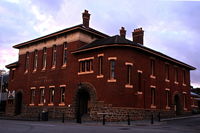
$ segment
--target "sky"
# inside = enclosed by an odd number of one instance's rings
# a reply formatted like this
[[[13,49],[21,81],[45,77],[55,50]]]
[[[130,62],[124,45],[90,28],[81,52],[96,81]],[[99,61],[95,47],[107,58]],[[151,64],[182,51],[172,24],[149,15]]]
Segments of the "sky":
[[[82,13],[86,8],[91,15],[90,23],[90,27],[112,36],[119,34],[119,29],[123,26],[127,31],[127,38],[132,40],[132,31],[136,28],[142,27],[145,32],[144,35],[144,45],[155,50],[163,53],[174,58],[198,68],[191,72],[191,84],[195,87],[200,87],[200,51],[200,0],[0,0],[0,69],[6,69],[5,65],[9,64],[18,60],[18,50],[11,47],[14,45],[39,37],[82,23]]]

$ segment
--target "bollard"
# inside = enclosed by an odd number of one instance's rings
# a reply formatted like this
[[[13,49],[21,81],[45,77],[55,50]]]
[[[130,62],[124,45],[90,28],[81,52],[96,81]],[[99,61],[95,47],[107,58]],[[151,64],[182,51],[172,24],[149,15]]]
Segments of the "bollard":
[[[40,112],[38,115],[38,121],[40,121]]]
[[[128,125],[130,125],[130,117],[128,113]]]
[[[65,120],[64,116],[64,112],[62,115],[62,122],[63,124]]]
[[[103,125],[105,125],[105,114],[103,114]]]
[[[158,116],[158,120],[160,123],[161,119],[161,115],[159,111]]]
[[[153,113],[151,116],[151,124],[155,124],[154,123]]]
[[[81,118],[81,114],[79,112],[77,115],[77,123],[81,123],[80,124],[82,123]]]

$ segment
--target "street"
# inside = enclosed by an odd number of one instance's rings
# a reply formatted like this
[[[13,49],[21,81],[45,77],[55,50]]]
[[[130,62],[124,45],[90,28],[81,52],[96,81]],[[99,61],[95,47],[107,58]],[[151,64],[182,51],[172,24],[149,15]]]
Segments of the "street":
[[[135,132],[136,133],[146,133],[144,132],[153,133],[185,133],[183,132],[192,133],[199,133],[200,131],[200,116],[195,117],[191,118],[176,120],[160,122],[157,122],[153,125],[146,123],[141,124],[137,123],[132,123],[132,125],[130,126],[123,124],[122,125],[118,124],[113,124],[106,123],[108,124],[104,126],[101,124],[91,123],[75,124],[77,123],[68,122],[64,123],[51,121],[46,122],[32,121],[25,121],[5,120],[0,120],[0,133],[52,133],[81,133],[117,133],[122,132],[131,133]]]

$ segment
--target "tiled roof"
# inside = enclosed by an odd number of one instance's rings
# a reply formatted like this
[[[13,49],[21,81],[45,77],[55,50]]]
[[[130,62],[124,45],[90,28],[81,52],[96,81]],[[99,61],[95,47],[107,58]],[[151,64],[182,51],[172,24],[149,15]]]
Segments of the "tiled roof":
[[[83,24],[79,24],[81,25],[78,25],[68,28],[52,33],[38,38],[28,41],[18,44],[12,47],[16,48],[20,48],[23,47],[27,45],[31,45],[38,42],[49,38],[58,36],[59,35],[75,31],[80,30],[85,32],[90,33],[96,36],[103,37],[101,38],[109,37],[109,36],[101,32],[89,27],[89,28],[84,27]]]
[[[112,47],[123,46],[135,48],[142,51],[146,52],[150,54],[155,55],[164,59],[169,60],[178,64],[186,67],[192,70],[193,70],[197,69],[195,68],[194,67],[177,60],[162,53],[149,48],[144,46],[144,45],[136,43],[120,36],[119,35],[115,35],[115,36],[105,38],[93,41],[93,42],[86,45],[71,53],[78,53],[90,50],[106,47]]]
[[[134,42],[124,38],[118,35],[116,35],[111,37],[110,37],[96,40],[91,43],[89,43],[89,44],[82,47],[77,50],[89,49],[87,48],[89,48],[101,46],[105,45],[114,44],[128,44],[140,46],[139,44],[135,43]]]
[[[6,68],[10,69],[8,68],[14,68],[18,66],[18,61],[13,63],[12,63],[8,65],[6,65]]]

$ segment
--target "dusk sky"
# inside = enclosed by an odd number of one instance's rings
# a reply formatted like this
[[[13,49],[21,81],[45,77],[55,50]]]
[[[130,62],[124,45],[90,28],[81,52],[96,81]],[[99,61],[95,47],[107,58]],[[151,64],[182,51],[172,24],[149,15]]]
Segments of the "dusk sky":
[[[197,68],[197,70],[191,72],[191,82],[194,87],[200,87],[200,51],[200,1],[196,0],[121,0],[0,0],[0,69],[5,69],[5,65],[9,64],[18,60],[18,50],[11,47],[12,46],[50,33],[82,23],[82,13],[86,8],[91,15],[90,23],[90,27],[112,36],[113,35],[119,34],[119,29],[123,26],[127,31],[127,38],[132,40],[131,34],[133,29],[141,27],[145,30],[144,39],[144,45],[155,50],[163,53]]]

